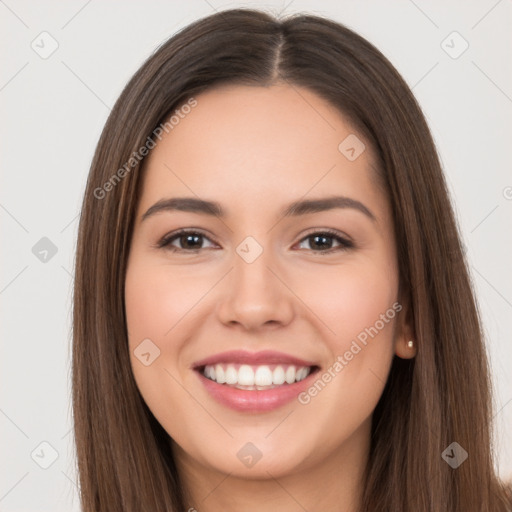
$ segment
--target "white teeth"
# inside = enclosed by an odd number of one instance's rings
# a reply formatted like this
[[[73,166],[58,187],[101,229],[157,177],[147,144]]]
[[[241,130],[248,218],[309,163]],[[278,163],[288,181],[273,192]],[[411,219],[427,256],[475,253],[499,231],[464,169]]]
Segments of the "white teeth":
[[[254,385],[254,372],[252,368],[248,365],[241,365],[238,371],[238,384],[246,386],[250,386]]]
[[[291,366],[286,370],[285,375],[285,379],[288,384],[293,384],[291,383],[295,382],[295,375],[296,377],[295,367]]]
[[[215,380],[220,384],[222,384],[226,382],[226,379],[224,370],[222,366],[218,364],[215,367],[215,372],[216,376]]]
[[[211,365],[205,366],[203,373],[205,377],[220,384],[226,384],[232,386],[240,386],[244,389],[262,389],[283,385],[284,383],[291,384],[298,382],[304,379],[310,374],[311,367],[299,367],[297,368],[293,365],[286,366],[280,365],[274,367],[273,370],[267,365],[262,365],[252,366],[244,364],[237,367],[232,364],[216,364],[215,366]]]
[[[269,386],[273,384],[272,372],[268,366],[259,366],[256,371],[254,380],[254,384],[258,386]]]
[[[239,383],[238,382],[238,373],[235,368],[231,365],[229,365],[226,370],[225,375],[226,384],[230,384],[230,385]]]
[[[296,381],[300,381],[304,379],[308,374],[308,368],[303,367],[296,372],[296,376],[295,379]]]
[[[274,370],[272,380],[273,380],[273,384],[277,385],[281,385],[284,384],[285,380],[285,374],[284,370],[282,366],[277,366]]]

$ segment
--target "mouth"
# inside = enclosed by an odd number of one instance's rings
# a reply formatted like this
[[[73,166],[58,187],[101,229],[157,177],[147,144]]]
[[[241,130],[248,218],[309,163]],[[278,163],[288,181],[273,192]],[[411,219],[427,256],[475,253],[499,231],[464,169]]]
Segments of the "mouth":
[[[256,365],[219,363],[214,365],[208,365],[202,366],[197,369],[204,377],[218,384],[229,386],[237,389],[250,390],[265,390],[287,385],[291,385],[305,379],[312,373],[320,369],[316,366],[301,366],[282,364]]]
[[[233,351],[214,356],[198,362],[192,368],[199,376],[202,383],[213,399],[222,404],[234,410],[246,412],[263,412],[275,409],[291,401],[310,385],[314,375],[320,370],[320,366],[315,363],[284,354],[268,351],[256,353],[252,353],[241,351]]]

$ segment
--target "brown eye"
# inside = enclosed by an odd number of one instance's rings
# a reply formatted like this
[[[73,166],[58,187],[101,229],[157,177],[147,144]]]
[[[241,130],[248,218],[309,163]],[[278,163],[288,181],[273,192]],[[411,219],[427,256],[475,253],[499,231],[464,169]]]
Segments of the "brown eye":
[[[309,234],[301,240],[300,244],[304,243],[304,241],[308,241],[309,247],[306,247],[314,252],[322,252],[322,253],[339,251],[348,249],[354,247],[353,243],[340,236],[338,233],[329,231],[320,231]],[[337,246],[333,244],[338,244]]]
[[[168,235],[161,240],[158,245],[159,248],[165,248],[172,251],[183,252],[195,252],[208,247],[203,247],[204,240],[210,240],[203,234],[196,231],[182,230],[176,233]]]

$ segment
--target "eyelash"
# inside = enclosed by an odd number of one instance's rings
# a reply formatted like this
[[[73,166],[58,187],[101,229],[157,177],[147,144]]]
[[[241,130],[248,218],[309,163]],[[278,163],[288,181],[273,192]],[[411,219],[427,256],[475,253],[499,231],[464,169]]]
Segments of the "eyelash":
[[[320,255],[331,254],[335,252],[348,250],[354,248],[354,244],[350,241],[340,236],[339,232],[329,229],[324,229],[310,232],[299,241],[299,244],[315,235],[323,235],[329,238],[334,238],[340,245],[339,247],[331,248],[327,250],[316,250],[310,249],[309,251]],[[196,254],[203,249],[185,249],[174,247],[169,244],[183,235],[198,235],[213,242],[208,236],[199,230],[187,229],[181,229],[179,231],[166,235],[157,243],[156,247],[159,248],[169,250],[172,252],[183,253]]]

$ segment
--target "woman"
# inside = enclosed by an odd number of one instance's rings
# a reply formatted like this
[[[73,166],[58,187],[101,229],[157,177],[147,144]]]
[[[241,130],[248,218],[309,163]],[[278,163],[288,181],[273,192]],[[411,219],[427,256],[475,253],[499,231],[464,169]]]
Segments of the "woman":
[[[91,167],[79,226],[74,303],[73,404],[83,511],[227,510],[446,511],[510,511],[505,490],[494,473],[490,439],[490,384],[480,323],[443,174],[425,118],[405,82],[377,48],[344,26],[316,16],[297,15],[281,21],[256,10],[230,10],[196,21],[161,46],[128,83],[107,121]]]

